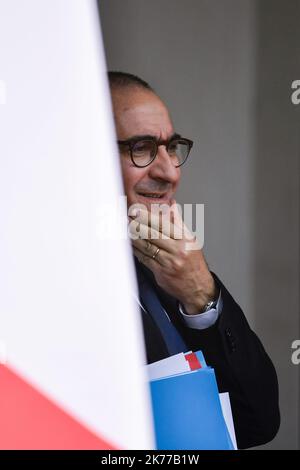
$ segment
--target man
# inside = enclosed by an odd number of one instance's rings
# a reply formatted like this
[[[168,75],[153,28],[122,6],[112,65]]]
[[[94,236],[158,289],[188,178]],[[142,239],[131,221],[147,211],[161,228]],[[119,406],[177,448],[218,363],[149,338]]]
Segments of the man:
[[[193,250],[187,249],[191,240],[175,203],[174,195],[180,181],[181,167],[191,150],[192,142],[175,133],[167,108],[149,85],[136,76],[120,72],[108,72],[125,190],[129,208],[139,203],[142,208],[131,212],[131,230],[141,236],[132,238],[132,242],[137,272],[148,362],[153,362],[181,351],[202,350],[209,365],[214,367],[220,391],[229,391],[231,399],[237,439],[239,449],[264,444],[275,437],[279,427],[278,388],[276,372],[260,341],[250,328],[242,311],[215,273],[210,272],[201,249],[195,246]],[[167,237],[161,237],[165,230],[160,215],[150,213],[152,204],[169,205],[171,217],[171,230]],[[183,238],[175,237],[176,226],[183,228]],[[152,229],[151,235],[148,239],[150,224]]]

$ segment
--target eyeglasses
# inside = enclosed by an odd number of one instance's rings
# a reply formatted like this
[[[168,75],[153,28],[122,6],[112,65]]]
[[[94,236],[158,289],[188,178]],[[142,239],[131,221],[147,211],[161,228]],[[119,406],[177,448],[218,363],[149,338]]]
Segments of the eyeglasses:
[[[172,137],[170,140],[164,141],[159,141],[154,137],[150,136],[146,138],[139,137],[126,140],[118,140],[119,146],[125,146],[129,147],[131,159],[135,166],[143,168],[151,164],[157,156],[159,146],[164,145],[170,157],[171,161],[175,167],[179,167],[185,163],[193,145],[193,141],[179,136]]]

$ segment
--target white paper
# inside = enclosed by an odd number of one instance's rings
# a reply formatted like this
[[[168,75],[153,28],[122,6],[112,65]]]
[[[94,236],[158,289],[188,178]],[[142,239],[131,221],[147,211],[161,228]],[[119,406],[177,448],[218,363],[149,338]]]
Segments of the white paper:
[[[148,374],[149,380],[155,380],[182,373],[186,372],[190,372],[190,367],[188,362],[185,358],[185,353],[180,353],[175,355],[174,355],[164,359],[148,365],[146,368]]]
[[[237,445],[233,419],[231,407],[229,394],[228,392],[224,392],[219,394],[222,410],[223,414],[231,440],[235,450],[237,450]]]

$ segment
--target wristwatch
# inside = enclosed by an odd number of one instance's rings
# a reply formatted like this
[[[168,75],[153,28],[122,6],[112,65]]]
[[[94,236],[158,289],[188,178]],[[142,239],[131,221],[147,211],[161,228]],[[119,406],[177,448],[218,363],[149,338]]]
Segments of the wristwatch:
[[[201,312],[198,313],[200,314],[204,313],[208,311],[210,311],[209,310],[217,307],[218,302],[220,294],[219,292],[217,299],[216,300],[208,301],[210,302],[206,303]],[[183,305],[182,305],[178,302],[180,312],[185,315],[189,315],[185,310]]]
[[[202,313],[204,313],[211,309],[216,308],[218,300],[211,300],[213,301],[209,301],[204,307]]]

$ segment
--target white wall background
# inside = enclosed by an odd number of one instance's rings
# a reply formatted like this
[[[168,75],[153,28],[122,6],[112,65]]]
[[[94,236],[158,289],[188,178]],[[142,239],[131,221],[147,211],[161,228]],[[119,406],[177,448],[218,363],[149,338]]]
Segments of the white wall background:
[[[221,277],[243,308],[250,323],[259,335],[276,366],[280,383],[282,423],[278,437],[265,448],[280,449],[296,449],[299,445],[299,367],[291,365],[291,342],[300,337],[299,328],[299,137],[300,110],[290,103],[291,81],[300,78],[299,44],[300,0],[177,0],[99,0],[108,65],[110,69],[128,71],[140,75],[151,84],[168,104],[177,130],[196,141],[191,160],[183,170],[182,184],[178,197],[180,202],[205,202],[205,250],[209,264]]]

